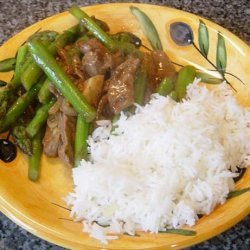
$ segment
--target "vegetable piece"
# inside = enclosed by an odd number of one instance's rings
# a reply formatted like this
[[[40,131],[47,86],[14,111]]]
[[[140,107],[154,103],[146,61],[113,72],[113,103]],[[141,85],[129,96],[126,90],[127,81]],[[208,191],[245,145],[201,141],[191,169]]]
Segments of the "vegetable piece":
[[[49,86],[51,82],[47,77],[43,84],[38,94],[38,96],[39,102],[44,104],[48,102],[51,99],[52,95],[52,94],[49,89]]]
[[[45,47],[37,40],[34,40],[28,43],[29,49],[34,59],[39,66],[46,74],[49,79],[56,87],[62,94],[71,104],[77,112],[85,118],[87,122],[92,121],[95,117],[96,113],[94,109],[86,100],[81,94],[69,77],[61,68],[53,57]]]
[[[227,64],[227,54],[226,50],[224,37],[222,36],[220,32],[218,32],[217,48],[216,59],[216,65],[219,72],[224,76]]]
[[[21,121],[17,121],[19,122],[12,128],[11,135],[13,136],[15,144],[19,147],[22,152],[30,156],[32,155],[32,145],[31,140],[28,135],[26,131],[26,127],[24,123],[21,118]]]
[[[85,120],[82,116],[78,115],[77,120],[76,126],[75,143],[75,161],[74,166],[77,167],[82,159],[86,159],[87,157],[88,152],[87,151],[87,140],[89,132],[89,123],[85,121]]]
[[[163,79],[157,89],[157,93],[159,93],[161,95],[165,96],[169,94],[170,94],[170,92],[174,89],[174,85],[173,84],[172,79],[171,79],[167,77]]]
[[[163,48],[160,40],[159,35],[154,25],[147,15],[138,8],[133,6],[130,6],[130,10],[132,14],[136,17],[140,24],[143,31],[143,32],[149,41],[151,45],[154,50],[163,50]]]
[[[99,40],[106,46],[109,50],[114,51],[118,49],[122,50],[125,53],[129,53],[134,52],[139,53],[136,49],[131,43],[125,42],[119,42],[112,39],[95,21],[77,6],[72,6],[69,10],[70,13],[77,19],[83,23],[86,28]]]
[[[11,80],[10,84],[14,89],[18,88],[21,84],[21,75],[22,69],[24,66],[25,65],[24,62],[27,56],[28,49],[26,44],[24,45],[23,45],[18,49],[16,58],[16,62],[14,76]]]
[[[40,173],[40,163],[42,152],[42,145],[43,129],[39,131],[32,140],[32,154],[29,158],[28,163],[28,178],[32,181],[37,181],[39,177]]]
[[[192,83],[196,75],[196,69],[192,66],[188,66],[190,65],[183,67],[178,73],[176,82],[175,86],[175,90],[177,95],[177,99],[180,101],[185,97],[186,93],[187,86],[191,83]]]
[[[146,65],[141,65],[140,70],[138,73],[134,83],[134,99],[135,103],[140,104],[138,105],[143,105],[144,103],[144,101],[145,93],[148,81],[147,69],[144,66]]]
[[[97,75],[88,79],[84,82],[85,86],[84,90],[82,93],[83,95],[89,103],[95,107],[97,107],[98,103],[100,99],[102,90],[104,85],[104,76],[102,75]]]
[[[56,100],[55,98],[52,98],[49,102],[43,105],[36,111],[35,115],[28,125],[26,129],[27,132],[30,137],[33,138],[43,126],[46,122],[48,117],[48,113],[51,107],[55,104]]]
[[[117,33],[113,35],[112,34],[112,38],[118,41],[123,42],[127,42],[131,43],[137,48],[139,48],[142,44],[141,39],[132,33],[130,32],[119,32]]]
[[[15,66],[16,60],[15,58],[9,58],[5,59],[1,61],[0,62],[0,72],[6,72],[14,70]]]
[[[227,198],[228,199],[239,196],[240,195],[245,193],[246,192],[250,191],[250,187],[246,187],[248,188],[245,188],[229,192]]]
[[[183,229],[167,229],[164,231],[159,231],[159,233],[163,233],[174,234],[186,236],[195,236],[197,234],[196,231]]]
[[[42,74],[42,70],[38,67],[36,63],[32,60],[29,65],[24,71],[21,76],[22,83],[25,89],[28,90],[34,85]],[[77,34],[78,30],[78,26],[73,26],[73,27],[65,31],[60,35],[57,37],[55,41],[51,43],[48,47],[49,52],[54,56],[56,55],[56,51],[58,47],[62,47],[66,45],[69,41],[73,41],[76,37],[74,36]]]
[[[99,25],[89,16],[77,6],[72,6],[69,10],[70,13],[76,18],[84,24],[85,26],[94,36],[105,44],[105,46],[111,50],[114,50],[115,48],[115,43]]]
[[[5,116],[2,120],[0,126],[0,132],[3,132],[19,118],[28,106],[36,97],[42,85],[43,81],[43,78],[42,80],[32,87],[32,89],[21,96],[14,102],[7,112]]]
[[[203,56],[207,58],[208,53],[209,49],[209,35],[207,27],[203,21],[201,20],[200,19],[199,26],[198,34],[199,46],[200,50],[203,55]]]
[[[202,82],[210,84],[218,84],[222,83],[223,79],[221,78],[217,78],[209,74],[207,74],[203,72],[197,72],[196,74],[196,78],[202,79],[201,80]]]
[[[27,40],[27,42],[31,41],[33,39],[37,39],[47,41],[51,41],[51,42],[55,40],[58,35],[58,32],[49,30],[43,30],[45,31],[36,32],[30,36]]]

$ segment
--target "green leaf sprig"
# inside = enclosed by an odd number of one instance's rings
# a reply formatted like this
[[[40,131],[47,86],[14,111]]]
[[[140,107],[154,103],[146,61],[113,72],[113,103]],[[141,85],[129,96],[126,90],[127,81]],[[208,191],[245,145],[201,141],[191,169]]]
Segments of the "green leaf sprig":
[[[250,191],[250,187],[246,187],[248,188],[245,188],[237,190],[232,191],[228,193],[227,199],[233,198],[243,194],[249,191]]]
[[[209,49],[209,35],[207,27],[203,21],[201,19],[199,23],[198,36],[199,46],[200,50],[203,55],[203,56],[207,58],[208,53]]]
[[[147,15],[142,11],[138,8],[134,6],[130,6],[130,10],[132,14],[136,17],[140,24],[143,32],[149,41],[151,45],[154,50],[163,50],[162,44],[160,40],[159,35],[153,23]]]
[[[159,233],[163,233],[174,234],[185,236],[195,236],[197,234],[196,231],[192,230],[182,229],[167,229],[163,231],[159,231]]]

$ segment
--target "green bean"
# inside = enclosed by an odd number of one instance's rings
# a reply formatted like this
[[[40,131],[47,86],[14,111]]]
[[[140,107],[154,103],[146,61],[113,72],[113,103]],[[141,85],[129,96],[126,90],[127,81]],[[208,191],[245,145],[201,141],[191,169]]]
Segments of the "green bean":
[[[86,159],[87,157],[88,152],[87,151],[87,139],[88,137],[90,124],[87,122],[85,120],[82,116],[78,115],[77,120],[76,126],[75,141],[75,150],[74,148],[75,154],[75,161],[74,166],[77,167],[82,159]]]
[[[43,84],[38,94],[38,96],[39,102],[44,104],[48,102],[51,99],[52,95],[52,94],[49,89],[49,86],[51,82],[47,77]]]
[[[24,45],[23,45],[18,49],[16,58],[16,62],[14,76],[11,80],[10,84],[14,89],[18,88],[21,84],[21,73],[23,65],[25,65],[25,63],[24,62],[27,56],[28,49],[26,44]]]
[[[145,13],[138,8],[133,6],[130,6],[130,10],[133,15],[137,18],[141,26],[143,32],[149,41],[151,45],[154,50],[163,50],[159,35],[153,23]]]
[[[14,70],[15,66],[16,60],[15,58],[9,58],[5,59],[1,61],[0,62],[0,72],[8,72]]]
[[[69,77],[58,64],[56,61],[46,48],[37,40],[34,40],[28,43],[30,52],[37,64],[45,73],[49,79],[55,86],[59,91],[71,104],[77,112],[85,118],[87,122],[91,121],[95,118],[96,112],[92,106],[88,103],[81,93],[74,84]]]
[[[48,113],[51,107],[55,104],[56,100],[55,98],[52,98],[49,102],[41,106],[36,112],[33,118],[28,125],[26,129],[27,132],[30,137],[33,138],[43,126],[46,122],[48,117]]]
[[[110,50],[113,51],[118,49],[123,51],[125,53],[130,53],[134,52],[136,53],[138,52],[133,44],[126,42],[120,42],[112,39],[95,21],[77,6],[72,6],[69,10],[70,13],[77,19],[82,22],[85,27],[99,40]]]
[[[22,115],[25,110],[34,99],[36,98],[39,91],[44,80],[43,78],[42,80],[35,85],[27,92],[18,98],[12,105],[9,109],[6,114],[3,118],[0,125],[0,133],[4,131],[11,125]]]
[[[190,65],[183,67],[178,73],[176,82],[175,86],[175,90],[177,95],[177,99],[180,101],[185,97],[186,93],[187,86],[191,83],[192,83],[196,75],[196,69],[192,66],[188,66]]]
[[[138,74],[135,80],[134,85],[134,99],[135,103],[140,104],[138,105],[142,105],[144,104],[144,100],[146,88],[147,87],[148,77],[147,73],[146,68],[142,67],[144,66],[142,65]]]
[[[171,92],[174,88],[174,86],[172,81],[173,80],[167,77],[165,77],[161,82],[158,87],[157,89],[157,93],[159,93],[161,95],[165,96],[171,93]]]
[[[42,71],[36,63],[32,60],[32,61],[27,68],[22,74],[21,78],[23,85],[26,90],[29,90],[37,81],[42,74],[43,73]],[[69,29],[65,31],[60,35],[56,38],[56,40],[48,45],[48,49],[50,53],[54,56],[56,55],[57,49],[58,47],[62,47],[66,45],[69,41],[73,41],[78,30],[78,26],[74,26]]]
[[[29,157],[28,164],[28,178],[32,181],[37,181],[39,177],[40,173],[40,167],[42,152],[42,145],[43,129],[36,134],[32,140],[32,156]]]

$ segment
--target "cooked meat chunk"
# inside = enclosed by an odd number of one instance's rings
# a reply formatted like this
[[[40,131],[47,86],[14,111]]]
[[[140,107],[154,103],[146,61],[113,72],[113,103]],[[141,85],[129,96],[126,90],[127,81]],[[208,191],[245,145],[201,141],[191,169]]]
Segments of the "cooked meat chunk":
[[[120,111],[128,107],[133,104],[134,100],[134,82],[136,74],[137,69],[139,65],[140,61],[138,58],[135,58],[131,57],[117,67],[112,73],[111,77],[106,85],[108,89],[108,93],[107,91],[108,97],[109,105],[113,113],[116,114],[120,113]]]
[[[76,117],[72,116],[69,116],[62,113],[60,117],[59,123],[60,139],[60,143],[58,149],[58,154],[60,158],[67,166],[72,167],[74,162],[74,145],[75,131],[76,121]]]
[[[61,114],[62,113],[58,112],[57,113],[49,115],[48,119],[47,120],[47,125],[45,135],[43,139],[43,149],[45,154],[50,157],[56,157],[58,154],[58,149],[60,141],[60,137],[59,122]]]
[[[109,119],[111,120],[113,116],[112,111],[111,112],[108,100],[108,96],[107,94],[103,96],[99,102],[97,110],[96,120],[102,120]]]
[[[109,69],[113,69],[123,61],[123,56],[119,53],[111,54],[97,39],[93,38],[94,39],[91,39],[86,42],[82,42],[78,43],[78,45],[81,51],[84,55],[82,60],[83,68],[87,75],[90,77],[97,75],[104,75]]]
[[[66,99],[63,99],[63,100],[60,107],[60,111],[64,113],[65,115],[72,116],[77,116],[77,113],[71,105]]]

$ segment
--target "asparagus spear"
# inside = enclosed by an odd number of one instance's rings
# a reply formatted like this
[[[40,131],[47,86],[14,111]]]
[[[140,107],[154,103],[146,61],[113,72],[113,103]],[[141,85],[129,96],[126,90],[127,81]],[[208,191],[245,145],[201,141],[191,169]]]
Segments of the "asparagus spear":
[[[70,13],[76,18],[83,23],[84,26],[99,40],[109,49],[112,51],[119,49],[123,51],[125,53],[138,52],[136,49],[134,45],[128,42],[120,42],[113,39],[98,25],[95,21],[77,6],[72,6],[69,10]]]
[[[36,63],[32,60],[27,68],[22,74],[21,78],[23,85],[27,91],[28,90],[37,82],[37,81],[42,74],[43,73],[42,71]],[[55,41],[51,43],[48,47],[48,51],[54,56],[56,55],[56,51],[58,47],[62,47],[66,45],[68,42],[73,40],[78,31],[78,26],[75,26],[65,31],[60,35],[57,37]]]
[[[15,66],[16,60],[15,58],[7,58],[7,59],[0,61],[0,72],[7,72],[13,70],[14,70]]]
[[[18,119],[22,114],[28,106],[36,97],[40,89],[43,82],[43,78],[42,80],[32,87],[30,91],[27,92],[18,98],[12,105],[9,109],[6,114],[3,118],[0,124],[0,133],[4,131]]]
[[[28,125],[26,129],[27,132],[30,137],[33,138],[43,126],[46,122],[48,117],[48,113],[51,107],[55,104],[56,100],[55,98],[52,98],[49,102],[41,106],[36,112],[33,118]]]
[[[43,84],[38,94],[38,96],[39,102],[44,104],[48,102],[51,99],[52,95],[52,94],[49,89],[50,80],[47,77]]]
[[[96,112],[93,107],[89,104],[79,91],[66,73],[61,68],[53,57],[45,47],[37,40],[34,40],[28,43],[30,52],[37,64],[45,73],[49,79],[62,94],[71,104],[77,112],[85,118],[87,122],[91,121],[95,118]]]
[[[10,85],[15,89],[17,89],[21,84],[21,73],[23,66],[25,58],[26,60],[28,49],[26,44],[25,44],[18,49],[16,58],[16,62],[14,76],[11,80]]]
[[[29,158],[28,164],[29,162],[28,174],[28,178],[32,181],[37,181],[38,177],[39,179],[40,171],[40,161],[42,153],[42,145],[43,129],[36,134],[32,140],[32,154]]]
[[[82,116],[78,115],[77,120],[75,138],[75,161],[74,166],[77,167],[82,159],[86,159],[87,157],[87,142],[89,127],[89,123],[85,121],[85,120]]]
[[[26,129],[26,127],[23,121],[21,120],[16,123],[11,132],[12,137],[13,136],[15,143],[25,154],[32,155],[32,149],[31,140],[27,134]]]

